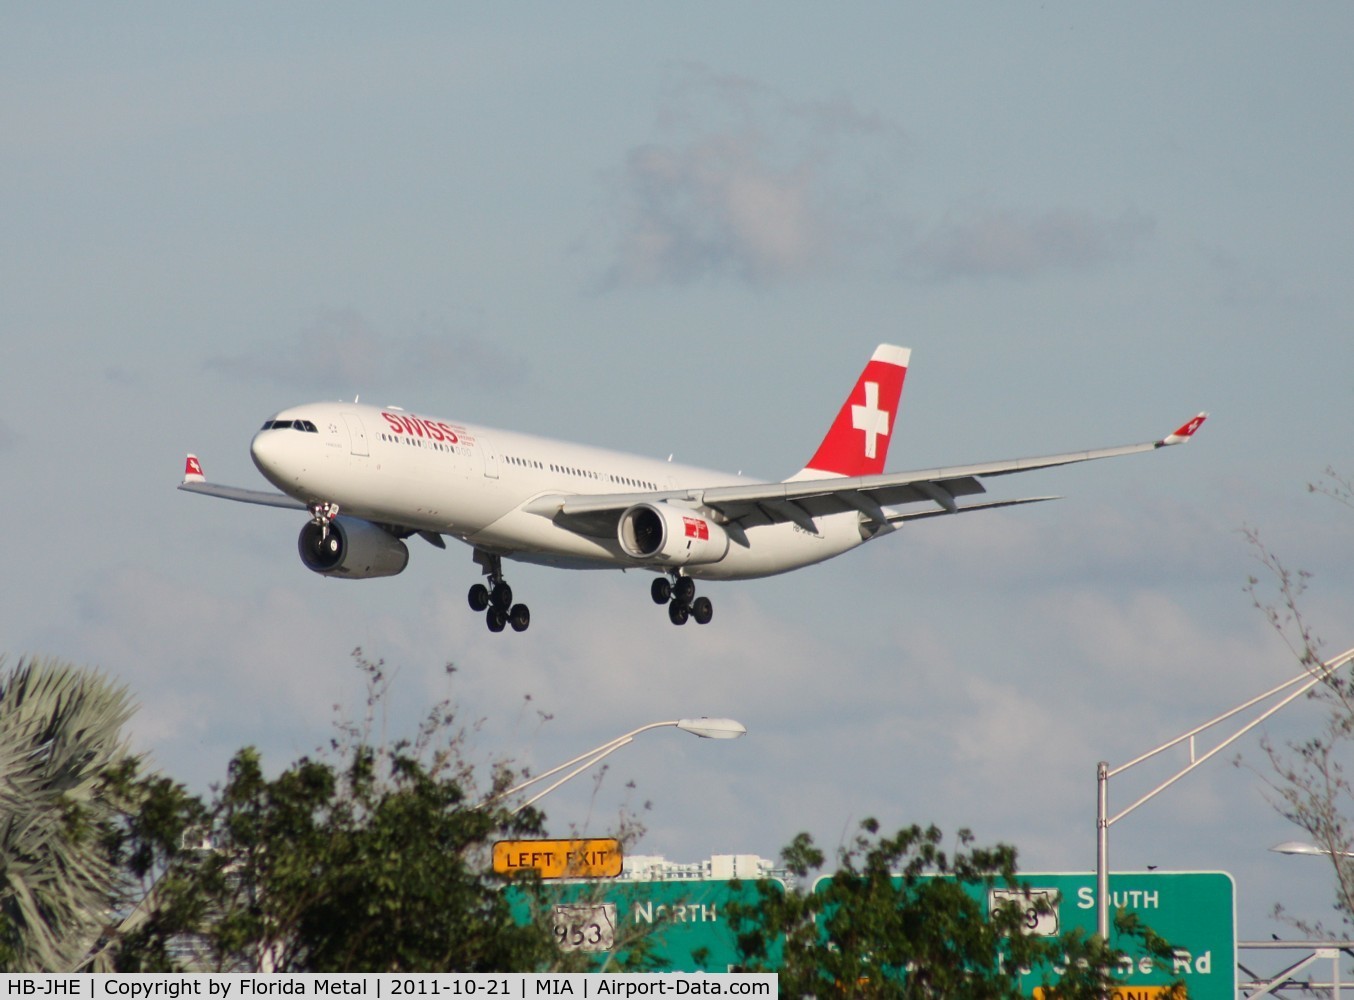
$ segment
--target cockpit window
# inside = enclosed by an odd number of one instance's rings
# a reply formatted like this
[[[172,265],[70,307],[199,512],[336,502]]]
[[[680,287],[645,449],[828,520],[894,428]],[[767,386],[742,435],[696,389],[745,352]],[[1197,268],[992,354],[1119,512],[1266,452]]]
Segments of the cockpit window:
[[[310,420],[269,420],[264,422],[261,430],[282,429],[291,429],[311,433],[318,433],[318,427]]]

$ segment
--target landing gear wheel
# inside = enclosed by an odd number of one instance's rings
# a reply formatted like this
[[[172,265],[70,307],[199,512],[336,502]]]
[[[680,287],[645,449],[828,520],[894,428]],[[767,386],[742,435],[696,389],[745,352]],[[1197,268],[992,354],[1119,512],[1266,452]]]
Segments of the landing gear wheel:
[[[674,601],[686,605],[690,605],[695,595],[695,582],[691,577],[680,576],[675,581],[672,588]]]
[[[672,585],[666,577],[658,577],[652,582],[651,589],[651,596],[655,604],[661,605],[668,603],[672,595]]]
[[[483,584],[477,583],[470,587],[467,597],[468,603],[472,611],[483,612],[489,607],[490,601],[489,589]]]
[[[690,614],[691,608],[686,604],[675,601],[669,605],[669,615],[671,622],[675,625],[682,625],[686,623]]]
[[[467,597],[471,609],[477,612],[484,612],[487,627],[491,632],[500,633],[510,624],[516,632],[526,631],[530,622],[530,612],[525,604],[513,604],[513,593],[503,576],[501,555],[476,548],[474,552],[474,562],[481,567],[486,578],[484,583],[477,583],[470,587]]]
[[[712,602],[706,597],[702,596],[696,598],[691,606],[691,616],[698,624],[703,625],[708,624],[712,617],[713,611]]]

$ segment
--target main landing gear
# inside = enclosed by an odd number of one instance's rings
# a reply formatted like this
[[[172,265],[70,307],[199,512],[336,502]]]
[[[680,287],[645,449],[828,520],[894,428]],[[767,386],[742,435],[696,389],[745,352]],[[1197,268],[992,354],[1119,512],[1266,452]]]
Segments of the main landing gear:
[[[706,596],[695,597],[695,581],[689,577],[673,573],[671,582],[667,577],[659,577],[651,584],[651,596],[655,604],[668,604],[669,617],[674,625],[683,625],[690,618],[702,625],[706,624],[711,620],[713,613],[712,603]]]
[[[484,612],[487,626],[490,631],[496,633],[502,632],[508,624],[517,632],[524,632],[530,625],[530,610],[524,603],[512,604],[512,589],[503,578],[500,557],[477,552],[475,556],[477,562],[484,566],[489,584],[477,583],[470,587],[467,597],[470,608],[476,612]]]

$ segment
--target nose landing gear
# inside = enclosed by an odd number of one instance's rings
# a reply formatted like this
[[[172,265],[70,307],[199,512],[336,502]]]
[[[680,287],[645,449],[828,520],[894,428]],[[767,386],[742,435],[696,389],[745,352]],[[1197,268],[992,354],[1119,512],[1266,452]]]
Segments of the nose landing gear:
[[[706,596],[695,597],[695,583],[692,578],[674,573],[671,581],[665,577],[659,577],[651,583],[651,597],[655,604],[667,604],[670,621],[676,625],[683,625],[690,618],[702,625],[706,624],[711,620],[713,613],[712,603]]]
[[[500,557],[477,551],[475,555],[476,561],[485,568],[489,584],[477,583],[471,586],[467,595],[468,604],[474,612],[484,612],[488,629],[496,633],[503,631],[509,624],[515,632],[524,632],[530,625],[530,610],[524,603],[513,604],[512,589],[503,578]]]
[[[331,523],[338,515],[340,509],[338,503],[318,501],[309,504],[307,508],[312,517],[312,522],[320,528],[319,542],[323,543],[328,540]]]

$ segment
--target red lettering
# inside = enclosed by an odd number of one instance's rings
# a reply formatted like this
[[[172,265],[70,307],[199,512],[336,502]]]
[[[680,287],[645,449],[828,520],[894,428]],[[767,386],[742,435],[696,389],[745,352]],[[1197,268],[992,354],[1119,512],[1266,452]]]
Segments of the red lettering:
[[[435,421],[411,415],[407,416],[399,416],[382,410],[381,415],[392,429],[399,434],[411,434],[453,444],[459,443],[460,437],[451,426],[444,422]]]

